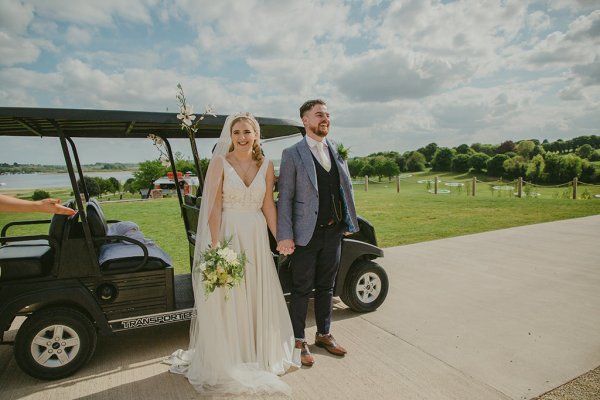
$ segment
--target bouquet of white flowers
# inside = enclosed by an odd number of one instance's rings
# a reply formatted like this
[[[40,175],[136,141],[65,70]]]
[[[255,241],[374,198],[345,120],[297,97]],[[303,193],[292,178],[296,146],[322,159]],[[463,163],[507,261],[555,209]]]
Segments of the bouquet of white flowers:
[[[244,270],[246,262],[246,257],[244,253],[238,254],[229,247],[231,239],[227,239],[223,244],[218,243],[216,247],[210,247],[201,254],[201,261],[196,267],[200,272],[204,283],[205,297],[207,298],[217,287],[224,287],[230,289],[239,284],[244,276]],[[229,294],[226,294],[226,300]]]

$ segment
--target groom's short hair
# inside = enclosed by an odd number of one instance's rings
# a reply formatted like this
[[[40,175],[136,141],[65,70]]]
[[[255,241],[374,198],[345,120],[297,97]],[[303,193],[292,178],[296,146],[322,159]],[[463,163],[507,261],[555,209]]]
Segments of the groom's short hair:
[[[321,99],[312,99],[314,100],[309,100],[304,103],[300,108],[300,117],[302,118],[306,112],[313,108],[314,106],[318,104],[322,105],[326,105],[325,101]]]

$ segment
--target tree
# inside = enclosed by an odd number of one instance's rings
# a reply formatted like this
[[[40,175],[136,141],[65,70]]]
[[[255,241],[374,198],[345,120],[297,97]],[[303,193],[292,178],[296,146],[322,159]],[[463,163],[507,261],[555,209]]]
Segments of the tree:
[[[501,154],[509,152],[515,152],[516,150],[516,146],[513,141],[508,140],[500,144],[496,150],[496,154]]]
[[[348,167],[351,177],[356,177],[360,176],[360,173],[365,164],[365,162],[363,158],[355,158],[348,160]]]
[[[393,159],[388,158],[384,158],[378,165],[379,168],[377,172],[377,175],[386,177],[391,180],[392,177],[399,175],[400,171],[399,167]]]
[[[537,155],[539,155],[544,156],[546,152],[543,146],[539,144],[535,146],[533,150],[529,155],[529,156],[533,158],[534,157]]]
[[[160,160],[151,160],[149,161],[145,161],[139,164],[139,169],[133,173],[135,180],[133,186],[135,190],[151,188],[154,181],[159,178],[166,174],[166,167],[163,166]]]
[[[504,161],[503,166],[504,170],[506,171],[506,175],[510,178],[515,178],[522,177],[526,175],[527,165],[527,161],[523,156],[516,156],[508,159]]]
[[[450,148],[445,147],[438,148],[431,161],[432,170],[437,171],[451,171],[452,160],[454,157],[454,153]]]
[[[482,170],[486,168],[488,161],[491,157],[484,153],[476,153],[472,155],[471,155],[469,159],[469,165],[474,171],[479,172],[484,171]]]
[[[402,172],[408,171],[407,170],[407,157],[406,157],[403,155],[398,154],[395,158],[394,160],[398,166],[399,170]]]
[[[520,155],[526,159],[529,159],[530,155],[534,150],[536,145],[533,141],[529,140],[526,140],[519,142],[516,147],[516,152]]]
[[[559,174],[558,179],[561,181],[568,181],[580,176],[582,171],[582,159],[576,155],[572,154],[568,154],[561,157],[559,163]]]
[[[594,152],[594,148],[589,144],[585,144],[577,148],[576,153],[579,157],[583,158],[588,159],[591,157]]]
[[[120,183],[115,177],[112,177],[108,178],[108,180],[111,185],[111,189],[110,192],[112,192],[114,194],[120,191],[121,187]]]
[[[363,167],[361,170],[360,175],[361,176],[373,176],[375,172],[374,168],[371,164],[367,162]]]
[[[496,150],[498,147],[498,145],[484,144],[479,143],[475,143],[471,145],[471,149],[475,152],[479,152],[484,153],[491,157],[495,155],[496,154]]]
[[[433,156],[437,150],[438,149],[438,145],[436,143],[432,142],[424,147],[417,150],[420,153],[425,156],[426,162],[430,162],[432,160]]]
[[[600,150],[598,149],[594,151],[589,158],[590,161],[600,161]]]
[[[510,158],[503,154],[497,154],[491,158],[487,161],[486,166],[487,172],[489,176],[499,177],[504,176],[505,172],[503,165],[504,161],[508,160]]]
[[[582,182],[589,183],[593,183],[598,181],[599,176],[599,172],[596,168],[595,165],[586,159],[582,159],[582,169],[580,177]]]
[[[526,178],[531,181],[536,182],[542,182],[545,178],[544,173],[545,167],[545,161],[542,155],[538,155],[534,156],[527,166],[526,174]]]
[[[544,158],[545,164],[544,172],[545,170],[545,177],[546,181],[551,182],[558,182],[560,174],[560,158],[562,157],[557,154],[553,153],[547,153]]]
[[[100,195],[101,191],[100,187],[97,182],[93,177],[88,176],[84,176],[83,179],[84,182],[88,192],[91,197],[95,197]],[[83,185],[80,179],[79,181],[78,179],[77,184],[78,188],[81,193],[83,193],[84,192]]]
[[[133,184],[135,180],[134,178],[130,178],[128,179],[127,179],[123,186],[123,190],[132,194],[133,194],[137,191],[136,190]]]
[[[456,153],[459,154],[470,154],[474,151],[470,148],[470,146],[466,144],[462,144],[456,147]]]
[[[111,182],[107,179],[106,179],[99,177],[95,177],[93,178],[99,186],[100,194],[108,193],[109,192],[113,192],[113,186]]]
[[[424,155],[418,151],[414,151],[407,159],[406,165],[407,171],[412,172],[417,172],[425,170],[425,165],[426,159]]]
[[[373,174],[374,172],[374,175],[378,176],[380,181],[382,176],[385,176],[384,172],[385,170],[385,165],[387,158],[383,156],[379,155],[381,156],[371,157],[369,160],[374,169]]]
[[[452,171],[459,172],[468,172],[470,168],[469,164],[469,160],[470,156],[468,154],[460,153],[462,154],[458,154],[453,158],[451,167]]]

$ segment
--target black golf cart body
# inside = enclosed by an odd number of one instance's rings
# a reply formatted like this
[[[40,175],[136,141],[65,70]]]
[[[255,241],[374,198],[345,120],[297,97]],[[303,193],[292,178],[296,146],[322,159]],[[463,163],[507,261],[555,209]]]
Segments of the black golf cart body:
[[[176,186],[180,187],[170,140],[188,140],[202,187],[203,182],[196,144],[180,127],[180,121],[171,113],[29,108],[0,108],[0,136],[55,137],[59,139],[74,195],[66,204],[79,212],[73,216],[54,215],[48,220],[16,221],[5,225],[0,232],[0,338],[5,345],[4,334],[17,317],[27,317],[18,330],[13,344],[17,363],[27,374],[42,379],[58,379],[74,373],[92,357],[98,336],[125,330],[190,320],[193,314],[193,296],[190,274],[175,274],[173,266],[153,253],[144,243],[126,236],[111,234],[110,226],[118,221],[106,220],[100,203],[88,195],[75,142],[78,138],[145,139],[152,134],[164,139]],[[342,247],[341,265],[337,276],[335,292],[351,309],[360,312],[374,311],[384,300],[389,286],[384,269],[372,260],[384,255],[377,245],[373,227],[366,220],[359,218],[360,232],[345,238]],[[177,194],[188,242],[191,269],[200,199],[179,189]],[[304,133],[304,128],[291,121],[272,118],[258,118],[263,141]],[[207,116],[200,123],[196,138],[218,138],[226,116]],[[10,231],[14,225],[47,224],[48,235],[13,236]],[[107,260],[99,258],[106,246],[124,246],[135,250],[136,254]],[[288,295],[289,289],[287,268],[284,263],[278,267],[284,293]],[[77,179],[84,183],[82,192],[78,187]]]

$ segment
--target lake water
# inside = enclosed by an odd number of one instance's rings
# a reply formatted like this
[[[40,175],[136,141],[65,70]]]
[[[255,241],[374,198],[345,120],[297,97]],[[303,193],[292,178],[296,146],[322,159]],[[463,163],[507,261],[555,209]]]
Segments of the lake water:
[[[70,179],[67,173],[38,173],[34,174],[4,174],[0,175],[0,190],[25,189],[35,189],[59,187],[71,187]],[[112,177],[116,178],[122,184],[128,179],[134,176],[132,171],[116,171],[112,172],[87,172],[83,174],[87,176],[101,177],[105,179]]]

